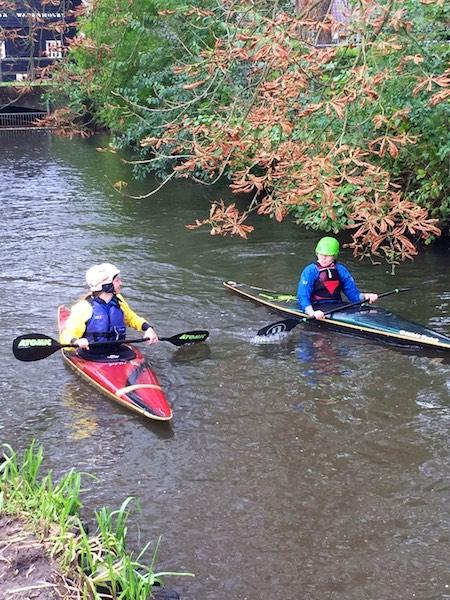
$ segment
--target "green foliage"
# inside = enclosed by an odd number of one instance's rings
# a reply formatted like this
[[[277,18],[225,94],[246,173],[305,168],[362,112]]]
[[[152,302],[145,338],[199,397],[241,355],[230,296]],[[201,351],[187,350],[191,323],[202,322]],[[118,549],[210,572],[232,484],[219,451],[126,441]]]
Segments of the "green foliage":
[[[59,74],[60,86],[58,94],[65,94],[74,112],[91,116],[96,124],[107,128],[120,137],[120,145],[136,143],[142,136],[171,118],[170,108],[164,116],[155,114],[154,107],[167,103],[175,105],[187,98],[179,84],[174,88],[175,77],[171,68],[176,61],[198,54],[204,46],[213,43],[214,35],[198,18],[191,27],[182,14],[190,5],[202,7],[209,3],[201,1],[185,3],[177,0],[97,0],[92,10],[79,21],[80,36],[72,46],[68,61],[63,65]],[[161,17],[158,11],[164,11],[168,16]]]
[[[358,253],[369,240],[375,252],[382,236],[394,239],[404,234],[400,255],[404,258],[414,253],[407,239],[426,220],[419,236],[428,243],[439,232],[430,218],[437,218],[442,227],[450,222],[450,179],[449,100],[445,95],[448,84],[450,4],[442,1],[392,0],[351,2],[359,8],[349,26],[348,39],[355,41],[332,48],[315,49],[302,42],[299,26],[288,26],[294,10],[294,2],[203,0],[97,0],[95,7],[79,25],[86,38],[74,45],[62,81],[74,112],[91,114],[95,121],[113,132],[117,148],[133,148],[136,158],[134,175],[143,178],[152,170],[165,179],[176,166],[180,174],[208,183],[223,175],[239,180],[233,191],[254,192],[248,208],[281,220],[289,211],[300,225],[332,232],[355,227],[370,214],[374,225],[354,247]],[[283,178],[271,178],[271,172],[290,143],[299,149]],[[342,155],[364,159],[367,173],[358,172],[358,183],[342,171]],[[317,188],[307,194],[305,180],[314,161],[328,163],[316,172]],[[385,233],[390,214],[395,215],[391,233]],[[386,222],[376,222],[376,212],[385,212]],[[266,151],[273,156],[272,164],[260,158]],[[245,231],[234,223],[228,230],[240,234]],[[259,187],[250,182],[269,174]],[[390,261],[399,250],[385,249]],[[215,219],[213,227],[214,233],[224,232]],[[391,195],[387,200],[378,198],[387,189]],[[414,206],[425,209],[419,215]],[[296,202],[290,197],[298,190]],[[394,193],[402,189],[401,199]],[[279,61],[272,59],[280,51]]]
[[[378,90],[379,97],[370,116],[374,116],[376,111],[388,116],[405,109],[409,112],[405,117],[390,118],[386,126],[386,133],[406,134],[416,138],[416,144],[408,147],[393,159],[388,153],[380,162],[405,189],[406,193],[417,203],[430,209],[431,215],[439,219],[442,224],[450,222],[448,199],[450,188],[450,104],[448,100],[430,107],[430,90],[437,92],[440,88],[431,82],[418,93],[414,92],[418,79],[435,76],[448,70],[450,59],[450,49],[447,25],[450,19],[450,7],[448,3],[423,4],[414,0],[396,4],[396,8],[402,8],[410,25],[397,31],[388,28],[382,35],[387,39],[394,34],[402,45],[401,51],[380,55],[378,51],[369,52],[367,59],[373,73],[385,70],[392,75]],[[373,131],[369,124],[361,133],[368,139]]]

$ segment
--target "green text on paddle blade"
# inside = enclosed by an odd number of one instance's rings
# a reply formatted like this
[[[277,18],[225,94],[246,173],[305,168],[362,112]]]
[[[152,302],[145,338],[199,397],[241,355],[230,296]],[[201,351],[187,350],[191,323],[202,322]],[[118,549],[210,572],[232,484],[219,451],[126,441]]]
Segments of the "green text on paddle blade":
[[[38,346],[38,347],[42,347],[51,346],[52,344],[52,340],[50,339],[34,339],[30,338],[32,339],[24,339],[19,342],[18,347],[19,348],[26,348]]]

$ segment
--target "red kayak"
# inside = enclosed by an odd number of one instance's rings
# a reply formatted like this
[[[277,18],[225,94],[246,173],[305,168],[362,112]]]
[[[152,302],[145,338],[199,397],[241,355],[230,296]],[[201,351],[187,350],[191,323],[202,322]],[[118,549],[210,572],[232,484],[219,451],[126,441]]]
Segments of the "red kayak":
[[[168,421],[172,419],[172,410],[155,374],[146,362],[142,353],[134,346],[127,343],[127,347],[136,355],[131,360],[114,362],[102,362],[87,360],[80,357],[72,350],[61,350],[64,359],[80,376],[88,381],[109,397],[120,404],[148,418],[161,421]],[[58,319],[59,331],[62,331],[70,313],[70,309],[61,305],[58,309]]]

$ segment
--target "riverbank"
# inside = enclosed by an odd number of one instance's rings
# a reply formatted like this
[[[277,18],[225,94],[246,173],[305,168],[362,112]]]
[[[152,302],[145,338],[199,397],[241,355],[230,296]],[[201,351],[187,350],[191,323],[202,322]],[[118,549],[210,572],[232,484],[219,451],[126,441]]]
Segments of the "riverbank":
[[[81,585],[76,586],[63,574],[55,561],[49,557],[48,551],[43,543],[38,539],[24,519],[16,516],[8,516],[2,515],[0,519],[0,598],[12,597],[16,600],[50,600],[63,598],[68,599],[80,597]]]
[[[79,515],[80,501],[80,475],[72,471],[65,475],[60,482],[55,483],[49,474],[39,478],[39,473],[44,451],[33,443],[20,459],[10,446],[5,446],[0,467],[0,600],[12,597],[16,600],[40,600],[94,598],[92,599],[113,598],[120,594],[130,600],[178,600],[179,596],[175,591],[169,590],[162,585],[162,575],[192,575],[188,573],[154,573],[157,545],[154,551],[150,566],[140,561],[148,545],[136,556],[126,549],[127,522],[131,497],[125,500],[119,510],[111,512],[104,507],[96,513],[95,533],[90,536],[87,526],[81,522]]]

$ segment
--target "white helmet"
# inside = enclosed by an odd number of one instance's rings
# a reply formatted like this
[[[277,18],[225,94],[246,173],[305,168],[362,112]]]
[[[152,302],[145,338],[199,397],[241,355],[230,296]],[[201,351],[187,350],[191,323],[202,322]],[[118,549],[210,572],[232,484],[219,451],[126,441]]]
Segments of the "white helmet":
[[[109,263],[104,263],[91,267],[86,273],[86,281],[91,291],[102,291],[103,285],[107,284],[111,284],[113,280],[120,272],[115,266]]]

